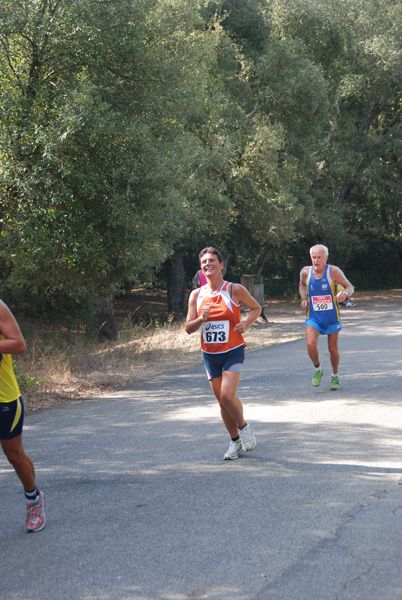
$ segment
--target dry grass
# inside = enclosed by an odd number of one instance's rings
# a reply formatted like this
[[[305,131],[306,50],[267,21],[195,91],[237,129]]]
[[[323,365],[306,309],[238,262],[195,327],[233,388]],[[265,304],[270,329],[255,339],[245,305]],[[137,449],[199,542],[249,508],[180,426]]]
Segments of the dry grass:
[[[141,379],[151,378],[158,374],[196,364],[200,361],[199,336],[195,334],[189,335],[185,333],[183,323],[176,323],[160,327],[150,327],[146,329],[139,326],[124,329],[120,331],[118,340],[102,344],[87,340],[81,333],[57,332],[52,336],[48,330],[40,340],[40,332],[35,333],[35,337],[28,341],[28,348],[24,356],[16,357],[15,361],[23,393],[26,410],[33,411],[61,404],[73,400],[89,398],[113,390],[128,388]],[[24,386],[25,377],[29,384]],[[259,326],[266,328],[265,323]]]
[[[76,400],[83,400],[112,391],[130,388],[139,380],[151,378],[159,374],[201,363],[198,334],[189,335],[184,332],[184,323],[161,324],[154,320],[151,325],[132,324],[132,304],[122,306],[117,306],[119,337],[117,341],[101,344],[87,339],[83,333],[67,331],[44,324],[21,323],[28,342],[27,352],[15,360],[19,377],[25,385],[22,390],[27,412],[43,409]],[[245,335],[249,351],[298,338],[304,336],[304,313],[297,302],[286,299],[270,299],[266,313],[269,323],[260,318]],[[386,292],[370,292],[358,294],[356,298],[357,308],[350,309],[357,318],[361,310],[375,310],[375,304],[384,300],[400,302],[402,298],[402,289]],[[153,314],[160,314],[161,306],[164,307],[164,298],[157,304],[151,296]],[[145,305],[142,298],[140,308],[135,310],[144,310]]]

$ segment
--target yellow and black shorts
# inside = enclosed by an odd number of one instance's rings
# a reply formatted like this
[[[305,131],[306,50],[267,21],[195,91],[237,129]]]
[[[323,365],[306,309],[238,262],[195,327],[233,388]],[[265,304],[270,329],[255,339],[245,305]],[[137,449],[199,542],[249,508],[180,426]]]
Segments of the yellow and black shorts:
[[[22,433],[24,417],[24,406],[22,396],[11,402],[0,402],[0,439],[4,440],[8,440],[18,436]]]

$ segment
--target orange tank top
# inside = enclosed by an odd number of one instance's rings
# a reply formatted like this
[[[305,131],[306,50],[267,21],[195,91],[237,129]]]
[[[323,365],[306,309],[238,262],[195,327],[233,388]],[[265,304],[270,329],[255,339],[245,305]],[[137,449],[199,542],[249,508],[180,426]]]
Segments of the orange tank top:
[[[235,325],[240,322],[241,304],[237,304],[232,301],[229,291],[232,284],[225,281],[220,290],[209,295],[207,285],[201,286],[197,301],[197,316],[201,316],[203,307],[209,305],[211,306],[210,314],[207,321],[204,322],[201,327],[201,349],[206,352],[211,353],[223,353],[242,346],[246,346],[243,336],[234,329]]]

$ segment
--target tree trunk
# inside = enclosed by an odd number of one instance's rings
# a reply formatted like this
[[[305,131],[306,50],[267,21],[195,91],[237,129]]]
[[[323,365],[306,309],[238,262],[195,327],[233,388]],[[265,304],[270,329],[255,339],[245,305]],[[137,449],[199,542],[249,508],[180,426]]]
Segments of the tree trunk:
[[[351,181],[346,181],[348,182],[344,182],[341,188],[340,192],[338,196],[337,203],[341,205],[342,206],[348,197],[354,186],[354,183]]]
[[[118,333],[115,318],[114,308],[113,304],[113,300],[109,300],[103,299],[101,309],[98,316],[99,322],[98,336],[98,340],[102,342],[108,340],[115,340]]]
[[[373,108],[365,123],[362,128],[363,132],[367,135],[369,133],[370,129],[374,122],[387,106],[388,97],[383,97],[379,103]],[[350,181],[345,181],[340,190],[337,201],[341,206],[346,201],[354,186],[353,176]],[[373,160],[372,156],[367,155],[355,169],[355,175],[360,172],[361,172],[369,166]]]
[[[291,245],[292,258],[293,268],[293,289],[298,291],[295,293],[298,293],[300,280],[300,271],[304,266],[304,262],[302,265],[299,259],[299,254],[297,245],[293,242]]]
[[[183,261],[183,254],[181,251],[177,251],[167,262],[167,286],[168,308],[169,313],[174,315],[175,319],[184,315],[186,306],[186,276]]]
[[[255,268],[255,274],[259,276],[261,276],[264,266],[265,263],[272,249],[272,245],[269,241],[261,252],[257,260]]]

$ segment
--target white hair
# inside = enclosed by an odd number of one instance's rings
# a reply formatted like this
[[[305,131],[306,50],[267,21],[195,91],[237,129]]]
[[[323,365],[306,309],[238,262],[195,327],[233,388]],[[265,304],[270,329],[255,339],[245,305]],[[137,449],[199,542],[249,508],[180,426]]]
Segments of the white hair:
[[[321,244],[316,244],[310,248],[310,255],[312,258],[312,253],[314,249],[319,248],[323,250],[325,254],[325,255],[328,259],[329,252],[328,248],[325,245]]]

